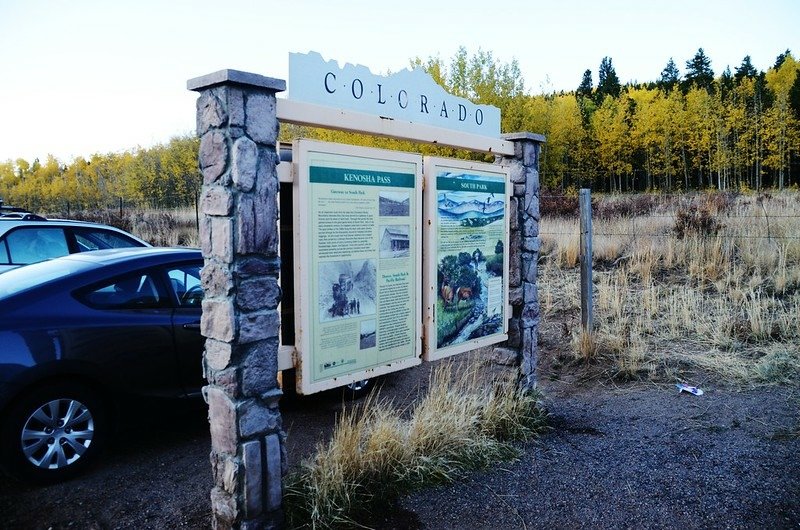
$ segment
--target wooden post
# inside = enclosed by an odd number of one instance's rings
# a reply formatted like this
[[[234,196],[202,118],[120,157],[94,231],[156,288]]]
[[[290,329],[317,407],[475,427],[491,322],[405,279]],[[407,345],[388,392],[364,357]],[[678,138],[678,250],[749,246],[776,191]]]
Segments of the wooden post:
[[[593,329],[593,295],[592,272],[592,222],[591,199],[590,189],[580,189],[579,201],[580,205],[580,257],[581,279],[581,323],[584,332],[590,333]]]

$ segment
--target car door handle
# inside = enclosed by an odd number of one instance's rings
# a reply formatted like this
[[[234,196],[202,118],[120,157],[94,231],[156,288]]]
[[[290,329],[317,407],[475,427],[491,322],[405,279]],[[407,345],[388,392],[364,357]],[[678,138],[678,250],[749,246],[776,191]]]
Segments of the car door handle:
[[[197,321],[196,322],[192,322],[183,324],[183,328],[186,329],[196,330],[200,331],[200,323],[201,322]]]

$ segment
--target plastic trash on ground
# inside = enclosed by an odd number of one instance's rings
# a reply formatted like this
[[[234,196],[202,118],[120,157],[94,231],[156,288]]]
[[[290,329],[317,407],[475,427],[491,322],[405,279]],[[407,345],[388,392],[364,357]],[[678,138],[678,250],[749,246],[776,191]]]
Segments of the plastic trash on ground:
[[[686,392],[698,396],[704,395],[704,391],[700,388],[683,383],[677,383],[676,386],[680,392]]]

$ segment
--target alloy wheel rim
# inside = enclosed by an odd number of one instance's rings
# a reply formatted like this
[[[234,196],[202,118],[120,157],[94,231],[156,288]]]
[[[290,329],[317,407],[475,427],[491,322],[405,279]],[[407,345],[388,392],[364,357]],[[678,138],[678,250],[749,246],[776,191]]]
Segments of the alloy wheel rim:
[[[92,442],[95,433],[93,416],[85,404],[73,399],[63,398],[47,402],[33,412],[26,421],[23,427],[20,439],[23,453],[28,462],[41,469],[61,469],[76,462],[86,453]]]

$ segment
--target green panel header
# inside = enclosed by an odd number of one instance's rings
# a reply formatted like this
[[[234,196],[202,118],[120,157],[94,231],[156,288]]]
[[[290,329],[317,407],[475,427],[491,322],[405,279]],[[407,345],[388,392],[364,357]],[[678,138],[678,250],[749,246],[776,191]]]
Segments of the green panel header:
[[[439,176],[437,179],[437,190],[463,191],[472,192],[497,193],[505,193],[505,182],[501,180],[489,180],[483,177],[479,180],[454,178]]]
[[[311,183],[331,184],[373,186],[408,188],[414,188],[415,184],[415,174],[407,173],[400,173],[342,168],[337,168],[313,166],[309,167]]]

